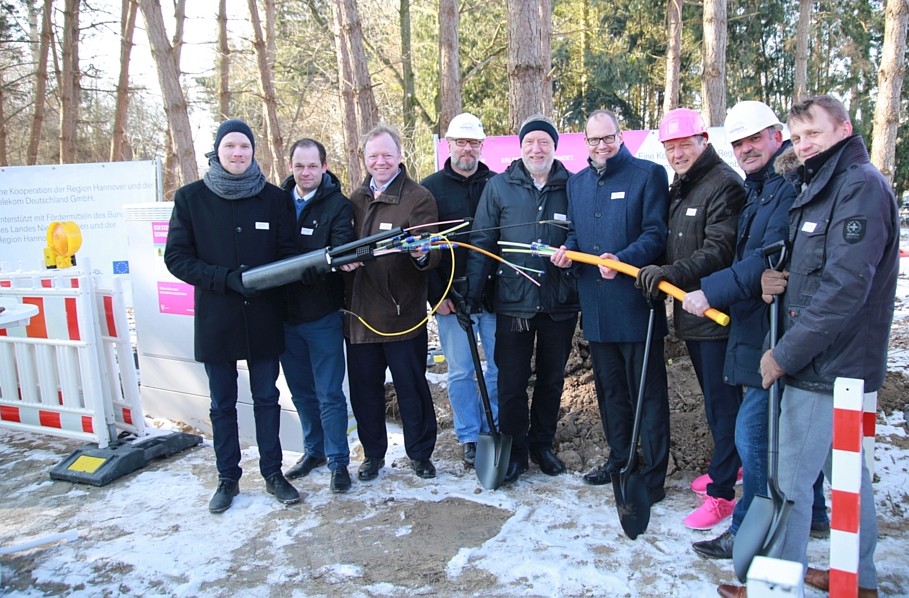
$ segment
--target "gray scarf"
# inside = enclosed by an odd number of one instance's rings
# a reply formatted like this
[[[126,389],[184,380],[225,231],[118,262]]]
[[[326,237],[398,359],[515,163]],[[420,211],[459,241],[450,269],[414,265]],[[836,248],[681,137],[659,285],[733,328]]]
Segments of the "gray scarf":
[[[209,169],[203,179],[205,185],[217,195],[227,200],[235,200],[248,198],[257,195],[265,186],[267,182],[256,160],[252,160],[249,168],[242,175],[234,175],[224,170],[218,159],[215,151],[205,154],[209,161]]]

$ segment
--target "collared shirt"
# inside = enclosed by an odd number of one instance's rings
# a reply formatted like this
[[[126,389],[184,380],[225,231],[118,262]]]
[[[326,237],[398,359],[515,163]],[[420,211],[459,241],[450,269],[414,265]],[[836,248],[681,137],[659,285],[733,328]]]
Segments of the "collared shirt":
[[[377,185],[374,178],[371,178],[369,186],[374,195],[382,194],[394,181],[401,171],[400,166],[397,171],[393,177],[387,182],[383,185]]]
[[[298,219],[306,202],[313,198],[319,188],[313,190],[304,196],[300,197],[298,188],[295,186],[293,190],[294,204],[297,218]]]

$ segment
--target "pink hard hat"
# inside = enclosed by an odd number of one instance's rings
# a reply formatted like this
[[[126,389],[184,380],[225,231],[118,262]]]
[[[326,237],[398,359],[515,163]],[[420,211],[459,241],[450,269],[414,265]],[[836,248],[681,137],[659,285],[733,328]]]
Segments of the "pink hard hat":
[[[664,142],[675,139],[679,139],[699,135],[708,136],[707,129],[702,118],[699,113],[693,110],[684,108],[680,108],[669,111],[660,122],[658,136],[660,142]]]

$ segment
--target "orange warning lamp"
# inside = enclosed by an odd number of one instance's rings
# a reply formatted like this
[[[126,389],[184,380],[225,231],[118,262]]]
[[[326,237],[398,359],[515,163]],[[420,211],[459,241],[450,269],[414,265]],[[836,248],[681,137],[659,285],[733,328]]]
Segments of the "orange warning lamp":
[[[81,232],[77,224],[71,220],[63,222],[54,222],[49,225],[47,232],[47,246],[44,250],[45,267],[49,269],[67,268],[76,265],[75,253],[81,248],[82,240]]]

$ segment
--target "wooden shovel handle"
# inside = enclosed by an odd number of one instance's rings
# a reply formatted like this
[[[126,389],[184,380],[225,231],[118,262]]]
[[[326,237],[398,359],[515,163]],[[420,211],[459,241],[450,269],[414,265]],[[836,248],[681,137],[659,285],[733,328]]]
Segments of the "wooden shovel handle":
[[[620,261],[601,257],[590,254],[568,250],[564,254],[573,261],[596,266],[602,265],[611,268],[629,276],[636,278],[639,270],[640,269]],[[677,287],[664,280],[659,283],[658,288],[679,301],[683,301],[686,297],[686,293]],[[712,307],[706,310],[704,315],[722,326],[727,326],[730,321],[729,316]]]

